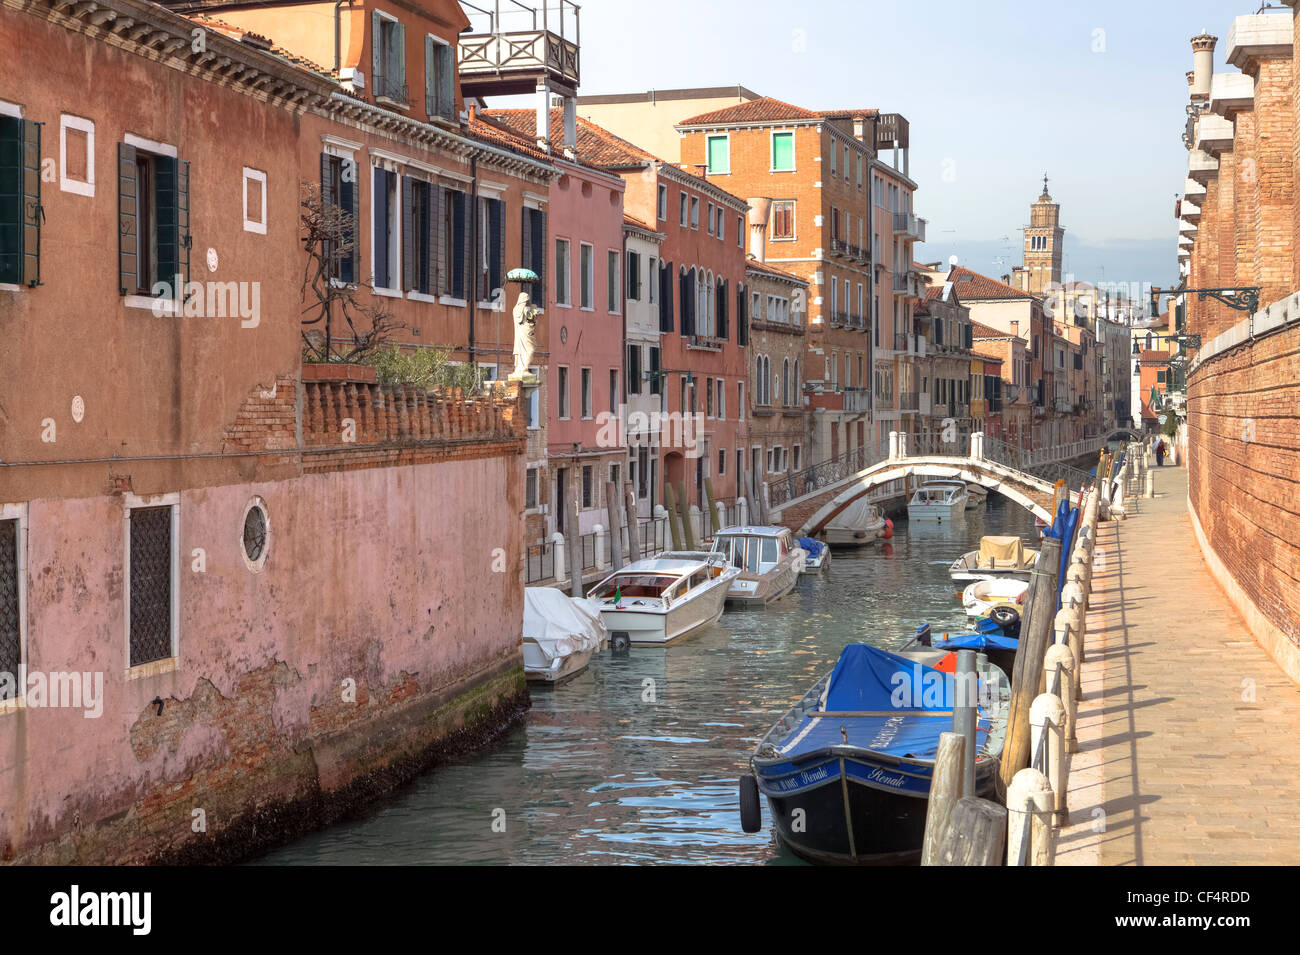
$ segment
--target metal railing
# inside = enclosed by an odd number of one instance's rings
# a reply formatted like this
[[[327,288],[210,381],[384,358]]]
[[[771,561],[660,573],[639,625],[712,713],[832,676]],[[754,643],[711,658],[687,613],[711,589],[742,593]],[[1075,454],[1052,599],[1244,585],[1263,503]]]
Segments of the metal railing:
[[[528,585],[555,578],[555,560],[554,543],[544,541],[527,547],[525,557],[525,583]]]
[[[998,439],[985,436],[983,444],[984,458],[1052,483],[1063,478],[1071,489],[1080,489],[1093,481],[1093,477],[1086,472],[1064,463],[1100,451],[1098,439],[1086,439],[1046,449],[1027,450],[1010,445]]]
[[[773,507],[779,507],[787,502],[826,487],[832,486],[885,459],[887,455],[879,453],[875,448],[857,447],[829,460],[803,469],[799,472],[790,472],[786,479],[768,484],[768,504]]]

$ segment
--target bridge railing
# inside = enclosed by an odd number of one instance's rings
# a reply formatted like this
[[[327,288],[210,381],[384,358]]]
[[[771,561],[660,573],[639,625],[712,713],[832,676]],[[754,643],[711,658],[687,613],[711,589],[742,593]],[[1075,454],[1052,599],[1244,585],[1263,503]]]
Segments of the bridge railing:
[[[942,431],[923,434],[906,434],[906,455],[911,456],[942,456],[969,457],[971,449],[970,435],[957,434],[947,441]]]
[[[868,447],[858,447],[826,461],[788,474],[785,479],[767,484],[768,504],[772,507],[779,507],[790,501],[823,488],[837,484],[866,469],[886,459],[888,455]]]
[[[1098,439],[1087,439],[1050,448],[1029,450],[1009,445],[998,439],[985,436],[983,440],[983,458],[1039,478],[1053,484],[1063,478],[1071,489],[1079,489],[1092,482],[1093,477],[1087,472],[1064,463],[1090,454],[1099,453]]]

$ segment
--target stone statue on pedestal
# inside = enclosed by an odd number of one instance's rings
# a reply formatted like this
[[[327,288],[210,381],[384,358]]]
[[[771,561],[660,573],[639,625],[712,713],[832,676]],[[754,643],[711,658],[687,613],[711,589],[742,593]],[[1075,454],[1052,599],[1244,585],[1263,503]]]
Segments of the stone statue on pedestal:
[[[513,311],[515,327],[514,348],[514,370],[509,376],[509,380],[516,381],[532,382],[536,379],[529,370],[536,348],[535,332],[537,315],[541,313],[540,309],[530,303],[530,296],[528,292],[521,292]]]

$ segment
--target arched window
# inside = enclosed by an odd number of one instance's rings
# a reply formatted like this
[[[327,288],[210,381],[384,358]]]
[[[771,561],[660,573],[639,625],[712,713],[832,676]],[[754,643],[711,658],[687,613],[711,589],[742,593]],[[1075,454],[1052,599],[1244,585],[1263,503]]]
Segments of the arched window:
[[[782,406],[787,408],[790,404],[790,394],[789,387],[790,381],[789,377],[790,367],[790,362],[789,358],[785,358],[783,362],[781,384],[781,390]]]
[[[795,403],[800,404],[799,397],[801,389],[799,374],[799,361],[796,357],[793,364],[793,373],[792,377],[793,389],[793,394],[795,398]]]

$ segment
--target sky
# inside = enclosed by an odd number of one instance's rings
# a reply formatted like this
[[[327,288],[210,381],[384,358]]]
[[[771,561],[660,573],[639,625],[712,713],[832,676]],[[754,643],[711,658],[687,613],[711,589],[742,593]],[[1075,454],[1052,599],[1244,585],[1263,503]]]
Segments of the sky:
[[[917,247],[917,259],[931,262],[957,255],[963,265],[997,277],[1021,262],[1022,232],[1046,172],[1066,230],[1064,271],[1083,281],[1168,286],[1177,282],[1175,201],[1185,182],[1188,155],[1179,138],[1186,121],[1187,73],[1192,67],[1191,37],[1205,30],[1220,38],[1214,68],[1221,72],[1228,31],[1235,16],[1258,12],[1261,0],[1035,0],[857,0],[713,0],[659,0],[650,7],[625,0],[588,0],[581,4],[581,94],[597,94],[740,84],[758,93],[808,108],[872,107],[906,116],[911,130],[910,174],[918,183],[915,210],[928,221],[928,242]]]

